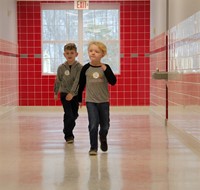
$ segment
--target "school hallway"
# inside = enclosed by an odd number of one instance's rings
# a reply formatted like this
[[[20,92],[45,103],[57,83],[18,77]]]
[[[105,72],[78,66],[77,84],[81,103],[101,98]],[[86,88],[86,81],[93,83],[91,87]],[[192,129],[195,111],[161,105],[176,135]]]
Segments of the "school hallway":
[[[18,110],[1,118],[0,125],[0,189],[5,190],[200,190],[200,154],[187,141],[176,133],[171,127],[167,127],[146,108],[134,110],[113,110],[111,107],[111,125],[108,137],[108,152],[104,153],[99,149],[97,157],[88,155],[89,147],[89,139],[87,125],[87,113],[83,108],[80,113],[75,130],[75,140],[74,144],[68,144],[64,141],[62,130],[63,124],[62,122],[63,114],[62,110],[33,109],[19,108]]]

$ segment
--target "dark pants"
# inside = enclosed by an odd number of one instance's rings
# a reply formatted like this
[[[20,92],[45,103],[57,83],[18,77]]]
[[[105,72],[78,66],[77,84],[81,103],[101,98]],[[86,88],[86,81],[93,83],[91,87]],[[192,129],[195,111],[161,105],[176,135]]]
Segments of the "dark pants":
[[[71,101],[68,101],[64,98],[66,98],[67,93],[62,93],[61,92],[60,97],[63,107],[64,111],[64,115],[63,119],[64,125],[63,131],[65,139],[67,139],[69,137],[74,137],[73,132],[73,130],[76,124],[75,121],[78,117],[78,109],[79,107],[77,95],[76,97],[75,95]]]
[[[88,129],[89,127],[90,141],[91,149],[98,149],[98,128],[100,124],[100,128],[99,132],[100,138],[104,139],[107,136],[110,125],[109,106],[109,102],[102,103],[98,103],[86,102],[87,109],[88,115],[89,124]]]

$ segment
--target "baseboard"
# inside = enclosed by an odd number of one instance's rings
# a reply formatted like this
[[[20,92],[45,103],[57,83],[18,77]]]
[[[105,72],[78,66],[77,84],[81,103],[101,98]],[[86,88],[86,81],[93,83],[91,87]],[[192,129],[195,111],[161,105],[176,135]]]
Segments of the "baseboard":
[[[127,114],[135,114],[144,113],[148,114],[149,112],[149,106],[110,106],[110,111],[113,112],[125,112]],[[40,112],[46,111],[53,112],[58,111],[63,111],[63,110],[62,106],[20,106],[16,109],[18,109],[18,111],[26,111],[30,112],[35,111],[42,111]],[[81,106],[83,107],[78,110],[81,112],[85,112],[86,110],[86,106]]]

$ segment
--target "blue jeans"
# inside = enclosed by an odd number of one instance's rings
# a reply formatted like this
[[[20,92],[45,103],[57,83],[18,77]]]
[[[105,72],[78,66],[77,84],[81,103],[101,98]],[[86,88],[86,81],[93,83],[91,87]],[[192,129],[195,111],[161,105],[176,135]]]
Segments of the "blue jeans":
[[[88,129],[89,129],[90,141],[91,149],[98,149],[98,128],[100,124],[100,128],[99,132],[100,138],[106,138],[110,125],[110,121],[109,106],[109,102],[102,103],[98,103],[86,102],[86,104],[88,115],[89,124]]]

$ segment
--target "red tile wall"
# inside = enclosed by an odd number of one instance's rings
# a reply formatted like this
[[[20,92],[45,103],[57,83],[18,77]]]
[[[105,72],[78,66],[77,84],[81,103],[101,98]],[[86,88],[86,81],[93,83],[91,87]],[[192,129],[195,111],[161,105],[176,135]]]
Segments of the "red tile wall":
[[[110,101],[112,106],[148,106],[150,97],[149,92],[150,87],[149,56],[150,20],[150,1],[120,1],[120,26],[121,34],[120,32],[121,54],[121,73],[117,77],[118,82],[115,87],[110,87],[111,98]],[[34,1],[30,2],[24,1],[17,1],[18,21],[18,30],[19,56],[19,106],[49,106],[60,105],[59,101],[55,102],[53,98],[53,88],[55,76],[42,76],[42,71],[41,58],[35,58],[34,54],[41,54],[41,12],[40,5],[45,1]]]

